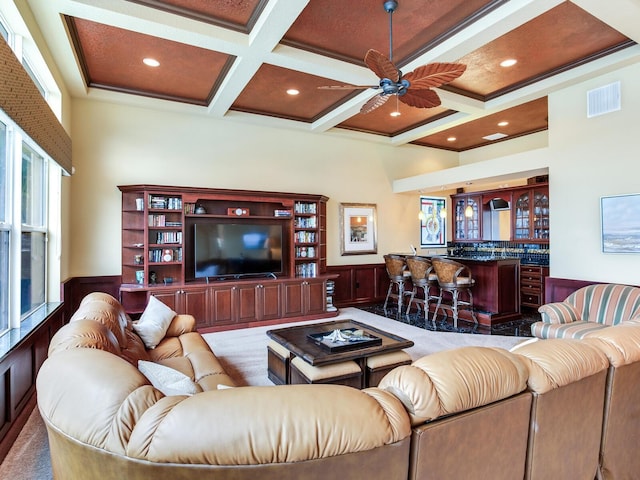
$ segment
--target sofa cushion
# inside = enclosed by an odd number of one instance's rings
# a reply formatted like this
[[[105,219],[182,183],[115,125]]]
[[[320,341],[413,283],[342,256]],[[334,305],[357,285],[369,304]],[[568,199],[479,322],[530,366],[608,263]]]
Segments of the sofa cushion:
[[[118,307],[102,300],[94,299],[90,299],[82,302],[78,309],[70,319],[70,323],[80,320],[94,320],[104,325],[112,332],[121,348],[126,347],[127,342],[125,331],[127,327],[127,319],[121,315]]]
[[[140,337],[147,348],[152,349],[156,347],[160,341],[164,338],[171,321],[177,315],[174,311],[155,297],[151,296],[147,305],[143,313],[138,321],[133,323],[133,328]]]
[[[379,388],[388,391],[401,400],[410,416],[413,426],[444,416],[468,410],[495,402],[519,393],[526,389],[527,369],[520,357],[502,349],[482,347],[464,347],[453,350],[446,350],[422,357],[409,365],[395,368],[380,381]]]
[[[559,338],[568,338],[581,339],[593,332],[608,328],[608,326],[600,323],[588,321],[576,321],[568,323],[560,323],[560,324],[541,322],[536,322],[531,325],[531,333],[536,337],[544,339]]]
[[[180,372],[171,368],[151,362],[142,360],[138,362],[138,368],[143,375],[151,382],[153,386],[162,392],[165,396],[178,395],[192,395],[203,391],[200,386],[187,376]]]

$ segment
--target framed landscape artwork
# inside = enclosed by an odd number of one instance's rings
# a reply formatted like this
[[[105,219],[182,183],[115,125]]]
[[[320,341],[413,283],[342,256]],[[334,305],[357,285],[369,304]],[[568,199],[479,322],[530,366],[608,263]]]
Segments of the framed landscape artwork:
[[[640,253],[640,194],[631,194],[627,195],[601,197],[602,252],[606,253]]]
[[[377,223],[376,212],[376,204],[340,203],[340,226],[341,248],[341,255],[373,254],[377,253],[377,236],[376,227]]]
[[[446,198],[421,196],[420,199],[420,211],[419,215],[420,223],[420,247],[437,247],[446,246]]]

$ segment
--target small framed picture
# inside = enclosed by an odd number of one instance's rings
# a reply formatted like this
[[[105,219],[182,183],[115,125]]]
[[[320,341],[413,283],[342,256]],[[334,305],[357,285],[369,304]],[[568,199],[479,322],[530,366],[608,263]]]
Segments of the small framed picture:
[[[340,203],[340,226],[341,248],[341,255],[377,254],[377,225],[376,204],[345,203]]]
[[[420,221],[420,247],[437,247],[446,246],[446,198],[421,196],[420,201],[419,219]]]

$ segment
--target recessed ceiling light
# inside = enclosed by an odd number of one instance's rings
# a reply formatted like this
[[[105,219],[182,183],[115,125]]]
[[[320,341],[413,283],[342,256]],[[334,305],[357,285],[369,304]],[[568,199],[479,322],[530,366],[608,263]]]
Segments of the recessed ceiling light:
[[[456,141],[458,139],[454,136],[450,136],[452,137],[448,137],[447,140],[447,141],[452,142]]]
[[[149,58],[149,57],[143,59],[143,63],[148,66],[153,67],[158,67],[160,64],[161,63],[157,60],[153,58]]]
[[[294,96],[294,95],[298,95],[300,93],[299,90],[291,88],[286,91],[287,94]]]
[[[506,59],[500,63],[500,66],[505,67],[510,67],[516,64],[518,60],[514,59]]]
[[[390,116],[395,117],[397,117],[401,115],[401,112],[397,111],[394,111],[390,113]]]
[[[509,136],[503,133],[495,133],[493,134],[482,137],[483,139],[492,141],[495,140],[503,138]]]
[[[497,124],[497,125],[501,127],[507,126],[510,123],[507,121],[502,121]]]

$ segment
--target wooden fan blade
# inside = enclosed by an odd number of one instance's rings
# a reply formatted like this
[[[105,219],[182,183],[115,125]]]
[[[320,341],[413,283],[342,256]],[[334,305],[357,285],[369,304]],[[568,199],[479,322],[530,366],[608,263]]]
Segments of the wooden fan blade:
[[[400,78],[400,71],[388,58],[381,53],[373,49],[369,49],[364,58],[365,63],[380,79],[387,78],[394,82],[398,82]]]
[[[367,86],[361,86],[341,85],[336,85],[332,86],[320,86],[316,87],[319,89],[338,90],[350,90],[367,89],[372,88],[376,89],[381,88],[377,85]]]
[[[431,63],[417,68],[411,72],[402,77],[410,82],[410,89],[418,89],[435,88],[451,82],[463,74],[466,69],[466,65],[453,63]]]
[[[373,97],[362,106],[360,112],[361,114],[365,114],[369,113],[384,104],[388,100],[391,95],[384,95],[380,94]]]
[[[409,89],[404,95],[399,96],[399,100],[404,103],[413,107],[420,108],[431,108],[441,105],[441,100],[435,91],[429,89],[419,90],[413,90]]]

